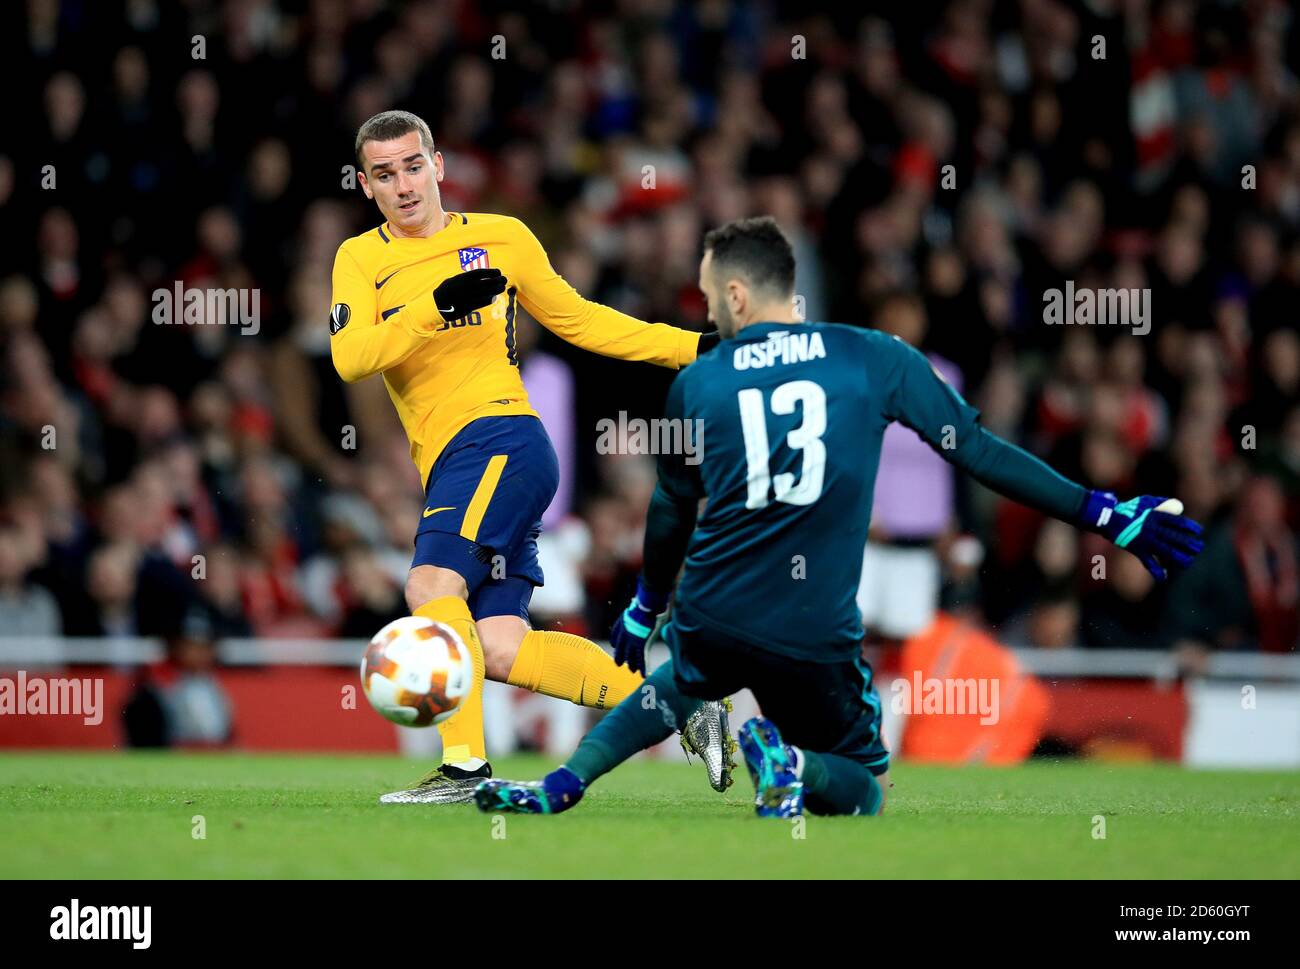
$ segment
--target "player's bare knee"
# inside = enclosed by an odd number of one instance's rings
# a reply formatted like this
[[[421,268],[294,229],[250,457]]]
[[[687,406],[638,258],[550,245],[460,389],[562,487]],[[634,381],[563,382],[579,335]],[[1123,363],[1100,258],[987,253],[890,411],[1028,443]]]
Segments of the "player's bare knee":
[[[494,616],[475,622],[483,650],[486,678],[498,682],[506,682],[517,657],[521,645],[529,627],[522,618],[513,616]]]
[[[468,587],[463,577],[453,570],[429,565],[420,565],[412,568],[408,574],[405,590],[405,596],[408,609],[412,612],[432,600],[453,595],[464,599],[468,597]]]
[[[491,647],[483,640],[483,646],[485,670],[485,678],[497,682],[506,682],[513,665],[517,650],[510,651],[497,644]]]

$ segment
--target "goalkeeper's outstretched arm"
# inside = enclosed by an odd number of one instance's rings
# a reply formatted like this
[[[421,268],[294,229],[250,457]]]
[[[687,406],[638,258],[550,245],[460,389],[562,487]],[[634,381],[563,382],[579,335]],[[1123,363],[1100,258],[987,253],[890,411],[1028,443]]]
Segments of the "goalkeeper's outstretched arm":
[[[1201,525],[1182,515],[1182,504],[1175,499],[1146,495],[1121,502],[1111,493],[1090,490],[1065,477],[1032,454],[986,430],[978,421],[979,414],[938,374],[920,352],[896,340],[898,363],[892,381],[888,415],[916,431],[943,457],[998,493],[1080,528],[1100,534],[1138,557],[1157,580],[1167,579],[1169,570],[1184,570],[1203,547]]]

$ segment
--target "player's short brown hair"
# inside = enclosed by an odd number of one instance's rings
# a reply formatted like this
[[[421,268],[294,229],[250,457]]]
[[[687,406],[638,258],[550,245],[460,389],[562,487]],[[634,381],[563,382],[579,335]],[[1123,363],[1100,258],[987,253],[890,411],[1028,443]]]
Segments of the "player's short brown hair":
[[[432,156],[435,148],[431,130],[425,121],[411,112],[399,110],[388,110],[374,115],[362,124],[356,136],[355,149],[358,165],[364,171],[365,167],[362,152],[363,145],[370,141],[387,141],[399,138],[414,131],[419,133],[421,144]]]
[[[793,293],[795,282],[795,260],[791,244],[771,215],[733,221],[709,231],[704,238],[704,249],[712,254],[714,273],[736,273],[744,277],[752,287],[783,297]]]

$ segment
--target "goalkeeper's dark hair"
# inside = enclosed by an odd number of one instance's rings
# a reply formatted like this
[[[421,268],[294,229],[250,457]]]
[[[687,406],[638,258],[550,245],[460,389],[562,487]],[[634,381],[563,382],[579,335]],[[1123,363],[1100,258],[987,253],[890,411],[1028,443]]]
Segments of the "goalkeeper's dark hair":
[[[705,251],[711,253],[714,273],[734,274],[744,279],[753,289],[765,291],[779,297],[791,295],[795,285],[795,259],[790,242],[771,215],[731,221],[708,232],[704,240]]]
[[[355,144],[355,152],[359,167],[364,171],[365,167],[362,152],[363,145],[370,141],[387,141],[399,138],[412,132],[419,132],[422,147],[432,154],[435,149],[432,133],[427,123],[418,116],[410,112],[401,110],[388,110],[374,115],[362,124],[357,133]]]

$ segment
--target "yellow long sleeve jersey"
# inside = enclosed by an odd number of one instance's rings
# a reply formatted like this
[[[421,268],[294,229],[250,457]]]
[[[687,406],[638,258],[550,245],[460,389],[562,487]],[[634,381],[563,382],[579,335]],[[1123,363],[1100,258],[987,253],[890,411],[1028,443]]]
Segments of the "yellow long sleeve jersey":
[[[481,416],[534,415],[520,376],[515,340],[516,305],[521,305],[545,327],[572,344],[608,356],[679,369],[695,360],[700,334],[663,324],[647,324],[582,297],[552,268],[541,245],[527,227],[515,218],[490,214],[450,213],[448,225],[428,238],[399,238],[382,226],[342,242],[333,267],[333,305],[330,317],[332,359],[340,376],[350,383],[380,372],[410,441],[412,457],[424,483],[440,452],[463,427]],[[446,322],[435,306],[432,291],[453,273],[484,267],[499,268],[507,280],[507,290],[491,304],[459,321]]]

